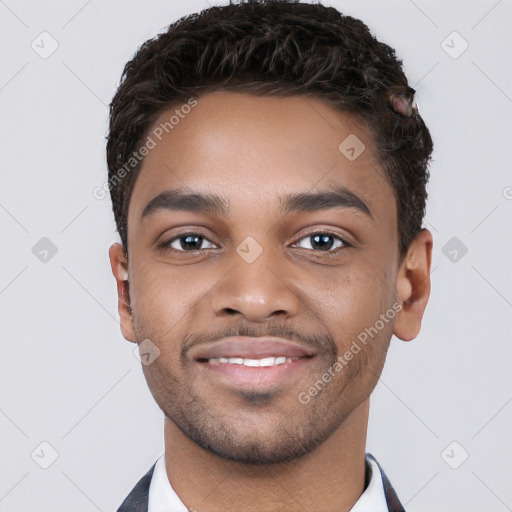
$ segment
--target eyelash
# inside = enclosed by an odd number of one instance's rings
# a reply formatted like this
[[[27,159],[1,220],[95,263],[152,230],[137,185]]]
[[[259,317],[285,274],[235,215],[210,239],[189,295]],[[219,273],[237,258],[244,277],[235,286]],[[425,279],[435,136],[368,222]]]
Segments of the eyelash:
[[[321,254],[323,254],[331,256],[336,254],[342,250],[353,246],[349,242],[337,235],[326,231],[314,231],[304,236],[292,245],[295,246],[301,241],[317,235],[329,236],[342,243],[341,247],[337,247],[334,249],[323,250],[307,249],[306,250]],[[198,232],[185,232],[174,237],[167,241],[162,242],[158,245],[158,249],[184,253],[188,252],[192,253],[203,250],[205,249],[197,249],[188,251],[183,249],[176,249],[170,246],[172,243],[188,236],[194,236],[201,237],[204,241],[206,240],[215,246],[206,236]],[[206,249],[212,249],[211,247]]]

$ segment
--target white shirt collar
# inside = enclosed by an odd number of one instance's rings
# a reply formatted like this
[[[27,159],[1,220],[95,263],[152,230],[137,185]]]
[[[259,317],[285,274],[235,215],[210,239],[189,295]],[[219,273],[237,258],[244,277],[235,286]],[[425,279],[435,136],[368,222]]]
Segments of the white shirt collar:
[[[149,490],[148,512],[188,512],[187,508],[180,499],[172,487],[168,479],[165,466],[165,459],[163,454],[157,461],[154,470]],[[368,457],[367,460],[371,464],[372,473],[370,481],[367,487],[349,512],[388,512],[381,473],[377,463]]]
[[[170,483],[167,474],[165,466],[165,453],[156,462],[149,488],[148,505],[148,512],[189,512],[187,508],[183,503],[175,492]]]

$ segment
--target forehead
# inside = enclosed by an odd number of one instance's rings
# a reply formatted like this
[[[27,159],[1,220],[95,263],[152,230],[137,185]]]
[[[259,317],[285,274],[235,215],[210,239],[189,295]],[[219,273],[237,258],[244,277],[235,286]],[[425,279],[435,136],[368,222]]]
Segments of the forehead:
[[[166,189],[186,189],[200,193],[212,193],[227,198],[231,211],[248,211],[249,206],[268,208],[283,195],[323,188],[330,184],[345,187],[362,197],[376,209],[394,209],[394,195],[376,155],[371,135],[354,116],[340,112],[317,99],[296,96],[283,98],[224,92],[215,92],[199,97],[195,105],[191,102],[175,106],[162,113],[148,132],[153,147],[144,158],[133,192],[129,210],[129,225],[139,220],[146,203]]]

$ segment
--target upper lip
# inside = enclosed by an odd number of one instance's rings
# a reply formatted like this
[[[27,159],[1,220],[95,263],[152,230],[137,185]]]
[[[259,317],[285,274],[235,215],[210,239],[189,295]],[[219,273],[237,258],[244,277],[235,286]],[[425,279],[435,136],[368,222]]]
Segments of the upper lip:
[[[224,338],[206,345],[199,345],[191,349],[189,355],[194,360],[237,357],[248,359],[259,359],[267,357],[276,357],[283,356],[293,358],[310,357],[314,355],[313,351],[295,342],[281,338],[273,337],[256,337],[233,336]]]

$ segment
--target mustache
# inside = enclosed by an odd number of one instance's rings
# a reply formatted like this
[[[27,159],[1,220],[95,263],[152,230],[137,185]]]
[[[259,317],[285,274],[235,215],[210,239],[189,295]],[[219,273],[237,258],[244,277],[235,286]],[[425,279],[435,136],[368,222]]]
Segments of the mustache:
[[[192,347],[217,341],[223,338],[234,336],[244,336],[253,338],[269,336],[279,337],[300,343],[318,353],[326,353],[330,355],[333,361],[337,359],[337,346],[333,337],[328,333],[303,334],[287,326],[278,324],[251,325],[247,324],[242,324],[235,326],[231,326],[206,333],[190,333],[184,336],[181,349],[181,355],[182,361],[186,358],[186,354]]]

